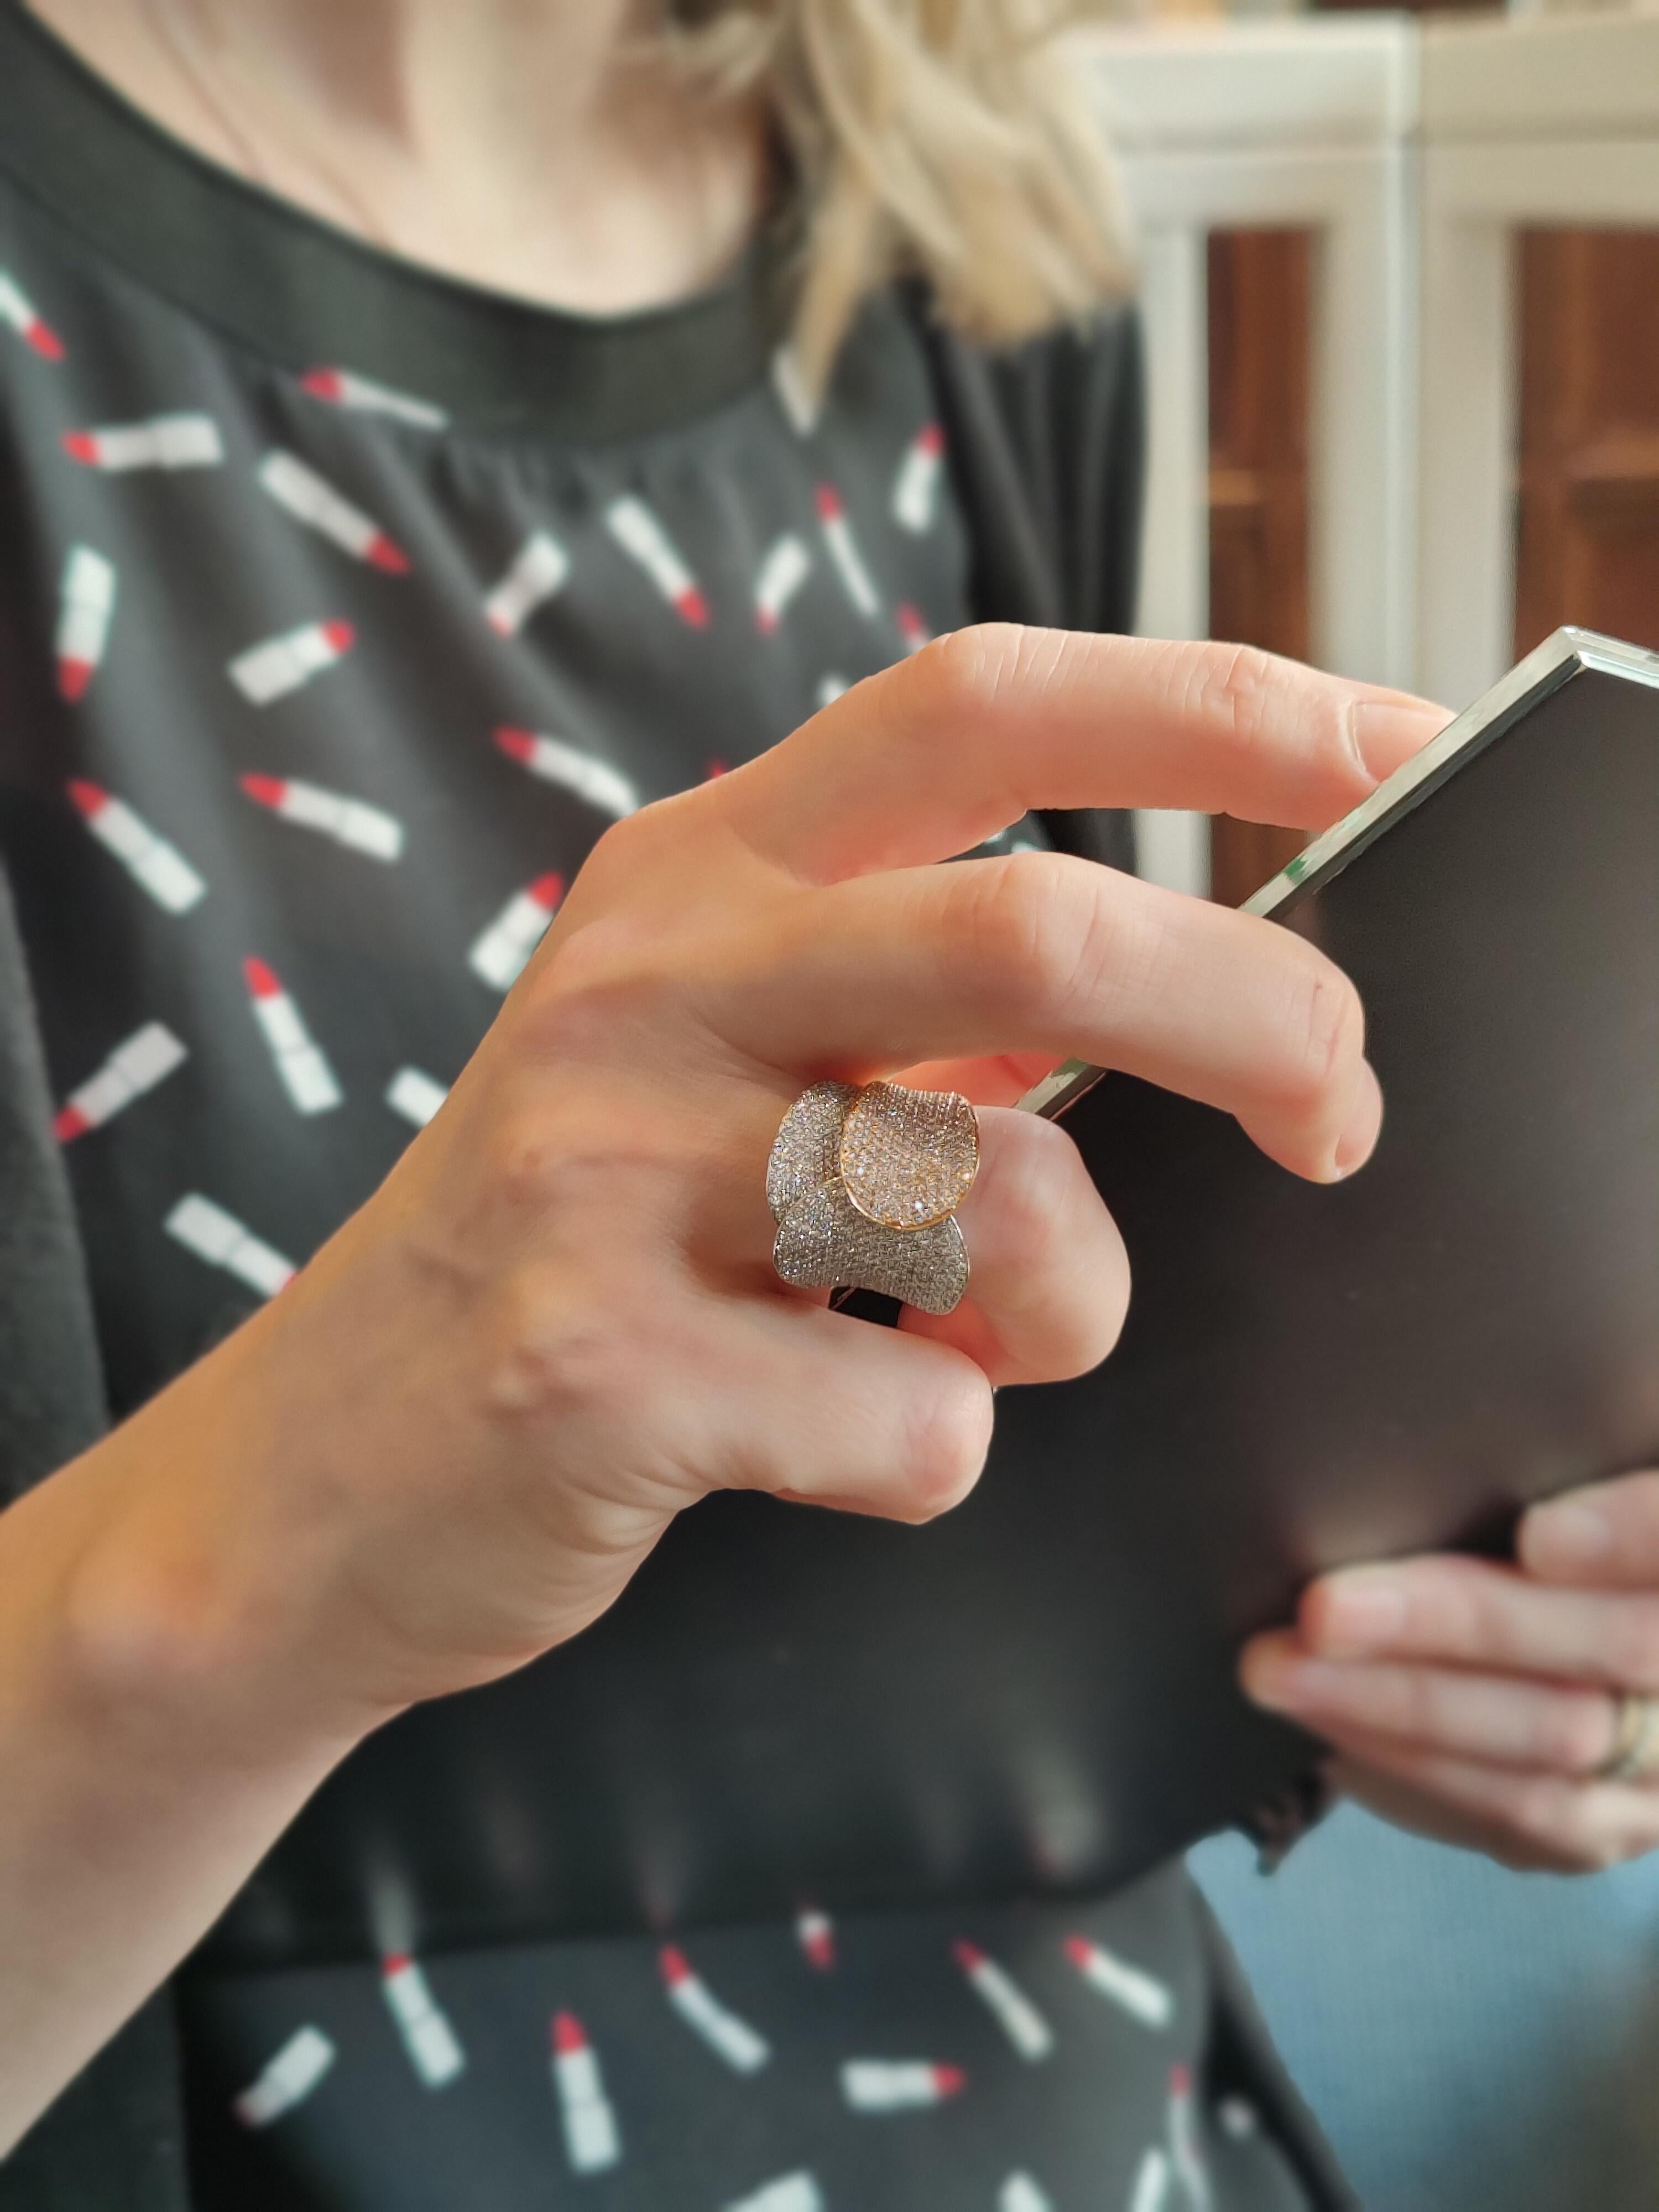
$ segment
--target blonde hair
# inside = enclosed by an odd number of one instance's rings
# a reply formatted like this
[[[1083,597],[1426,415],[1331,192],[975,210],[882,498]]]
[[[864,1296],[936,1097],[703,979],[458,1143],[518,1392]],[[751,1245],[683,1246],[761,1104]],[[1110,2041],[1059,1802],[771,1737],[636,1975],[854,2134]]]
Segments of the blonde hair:
[[[866,293],[900,274],[922,276],[941,315],[967,335],[987,343],[1012,343],[1087,312],[1131,288],[1133,275],[1118,191],[1102,136],[1054,45],[1056,32],[1086,9],[1059,0],[667,0],[676,43],[710,88],[732,97],[758,94],[767,103],[805,196],[805,259],[793,344],[807,388],[821,388],[842,337]]]

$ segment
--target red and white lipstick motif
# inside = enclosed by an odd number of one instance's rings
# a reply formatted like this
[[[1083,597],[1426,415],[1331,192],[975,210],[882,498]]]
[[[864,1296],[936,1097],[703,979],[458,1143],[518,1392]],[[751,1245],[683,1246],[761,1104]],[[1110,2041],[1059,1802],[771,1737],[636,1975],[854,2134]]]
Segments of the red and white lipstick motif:
[[[447,2017],[434,2001],[422,1967],[405,1954],[393,1954],[383,1958],[381,1967],[382,1993],[416,2073],[427,2088],[441,2088],[457,2078],[465,2067],[465,2055]]]
[[[61,339],[40,315],[33,303],[9,272],[0,271],[0,321],[10,328],[42,358],[57,363],[64,358],[64,349]]]
[[[618,818],[635,811],[641,801],[634,783],[611,765],[558,737],[503,726],[495,732],[495,743],[502,752],[537,777],[562,787],[596,809]]]
[[[264,706],[294,691],[341,660],[352,648],[356,636],[352,624],[341,619],[308,623],[255,644],[227,664],[229,678],[252,704]]]
[[[997,2212],[1054,2212],[1051,2199],[1031,2176],[1021,2170],[1008,2175],[1002,2184],[998,2196]]]
[[[811,560],[805,543],[799,536],[789,532],[775,541],[764,557],[755,584],[756,626],[768,635],[776,630],[784,612],[811,573]]]
[[[839,2071],[844,2100],[852,2109],[873,2114],[935,2106],[961,2093],[966,2085],[966,2073],[957,2066],[920,2060],[904,2061],[866,2059],[845,2062]]]
[[[163,1223],[165,1232],[206,1262],[221,1268],[268,1298],[284,1289],[296,1272],[291,1262],[255,1235],[234,1216],[199,1193],[189,1193],[178,1201]]]
[[[274,971],[264,961],[252,956],[243,961],[243,974],[255,1018],[264,1037],[280,1079],[297,1113],[307,1115],[330,1110],[343,1104],[343,1095],[330,1063],[312,1036],[297,1006]]]
[[[670,2003],[708,2046],[737,2071],[748,2075],[766,2066],[771,2055],[769,2045],[750,2024],[719,2001],[690,1966],[683,1952],[674,1946],[665,1946],[659,1953],[659,1965]]]
[[[179,915],[194,907],[206,893],[207,885],[198,872],[170,842],[157,834],[134,810],[90,780],[75,778],[68,785],[69,793],[92,835],[110,851],[154,901],[168,911]]]
[[[239,781],[246,795],[284,820],[325,834],[348,848],[389,863],[399,859],[404,847],[404,826],[397,818],[370,804],[303,781],[252,772],[242,775]]]
[[[819,483],[815,497],[821,528],[833,562],[848,595],[859,613],[873,619],[880,609],[878,594],[853,534],[839,492],[829,483]]]
[[[341,495],[325,479],[292,453],[278,447],[267,453],[257,471],[257,481],[272,500],[301,523],[324,536],[355,558],[392,574],[407,574],[410,565],[405,554],[373,520]]]
[[[1102,1947],[1079,1935],[1065,1939],[1064,1954],[1087,1984],[1150,2028],[1161,2029],[1169,2027],[1174,2013],[1173,1999],[1167,1987],[1147,1973],[1124,1962]]]
[[[434,1118],[447,1096],[447,1087],[421,1070],[407,1065],[397,1071],[387,1087],[384,1100],[388,1107],[417,1127],[423,1127]]]
[[[484,601],[485,617],[493,629],[503,636],[515,635],[535,611],[557,594],[568,577],[571,563],[563,548],[548,532],[538,531],[528,538]]]
[[[555,915],[563,896],[563,880],[557,873],[544,874],[515,895],[472,945],[467,958],[475,973],[499,990],[505,991],[516,981]]]
[[[605,511],[605,520],[614,538],[642,568],[660,595],[688,626],[701,629],[709,622],[709,608],[702,592],[660,521],[644,501],[629,494],[613,500]]]
[[[232,2110],[241,2124],[252,2129],[264,2127],[299,2104],[313,2090],[332,2066],[337,2054],[331,2040],[319,2029],[308,2024],[296,2031],[264,2066],[253,2083],[233,2100]]]
[[[310,396],[344,409],[381,414],[418,428],[434,429],[444,428],[449,418],[444,408],[342,368],[321,366],[307,372],[300,378],[301,387]]]
[[[819,407],[807,387],[793,349],[787,344],[777,349],[772,359],[772,382],[781,410],[794,432],[801,437],[810,435],[816,425]]]
[[[815,1908],[809,1908],[798,1914],[795,1924],[797,1938],[803,1954],[809,1964],[820,1972],[831,1971],[836,1964],[836,1942],[833,1924],[829,1915]]]
[[[106,1122],[173,1072],[188,1056],[185,1047],[164,1024],[154,1021],[143,1026],[121,1042],[89,1079],[71,1093],[54,1119],[54,1133],[61,1143],[68,1143]]]
[[[1164,2212],[1168,2204],[1171,2179],[1171,2169],[1168,2156],[1161,2148],[1153,2147],[1147,2149],[1137,2171],[1130,2197],[1129,2212]]]
[[[65,700],[73,702],[83,697],[106,652],[117,594],[117,571],[107,557],[83,545],[73,545],[67,556],[60,585],[59,610],[55,643],[58,690]]]
[[[777,2178],[750,2194],[726,2204],[722,2212],[824,2212],[825,2198],[813,2174],[803,2170]]]
[[[919,432],[906,450],[894,482],[891,506],[892,517],[900,526],[915,534],[924,534],[931,526],[936,511],[938,489],[943,465],[944,438],[939,424],[930,422]]]
[[[569,2166],[579,2174],[605,2171],[619,2163],[622,2145],[614,2112],[606,2095],[598,2061],[578,2017],[564,2010],[553,2015],[551,2075],[560,2106]]]
[[[1006,1970],[970,1942],[959,1939],[953,1946],[953,1956],[972,1987],[990,2010],[1020,2056],[1032,2062],[1046,2057],[1054,2048],[1054,2035],[1046,2020]]]
[[[104,426],[67,432],[63,441],[65,452],[77,462],[112,474],[152,468],[166,471],[222,465],[226,455],[216,422],[204,414],[182,412],[160,416],[134,423]]]

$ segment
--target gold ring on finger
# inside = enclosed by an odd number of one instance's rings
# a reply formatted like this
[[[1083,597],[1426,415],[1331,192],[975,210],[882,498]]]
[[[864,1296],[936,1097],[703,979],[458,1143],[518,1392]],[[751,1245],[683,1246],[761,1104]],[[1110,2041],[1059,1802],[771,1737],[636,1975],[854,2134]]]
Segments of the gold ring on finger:
[[[953,1213],[972,1188],[979,1164],[979,1133],[973,1106],[959,1094],[918,1091],[882,1081],[860,1086],[825,1081],[811,1086],[785,1114],[768,1160],[767,1197],[778,1227],[773,1256],[777,1273],[794,1287],[844,1286],[876,1291],[929,1312],[948,1314],[966,1293],[969,1257]]]
[[[1615,1707],[1613,1742],[1607,1757],[1595,1770],[1595,1779],[1643,1780],[1659,1778],[1659,1698],[1642,1692],[1625,1692],[1619,1698]]]

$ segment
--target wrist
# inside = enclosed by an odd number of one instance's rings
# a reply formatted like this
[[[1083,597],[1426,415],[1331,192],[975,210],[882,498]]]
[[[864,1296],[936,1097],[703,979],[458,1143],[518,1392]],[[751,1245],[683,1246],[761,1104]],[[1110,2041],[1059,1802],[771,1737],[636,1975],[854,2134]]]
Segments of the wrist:
[[[273,1437],[263,1417],[280,1340],[257,1322],[229,1340],[35,1495],[57,1523],[49,1542],[60,1559],[55,1631],[63,1686],[90,1723],[150,1735],[209,1763],[229,1758],[239,1765],[331,1764],[394,1710],[368,1699],[330,1659],[321,1620],[327,1564],[302,1529],[286,1527]],[[295,1465],[293,1499],[299,1512],[304,1469]]]

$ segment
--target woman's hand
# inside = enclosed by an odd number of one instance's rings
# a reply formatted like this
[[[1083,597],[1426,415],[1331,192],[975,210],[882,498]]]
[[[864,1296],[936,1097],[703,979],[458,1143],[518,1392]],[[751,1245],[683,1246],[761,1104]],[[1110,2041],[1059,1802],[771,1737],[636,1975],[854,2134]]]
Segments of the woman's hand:
[[[987,629],[960,633],[853,690],[770,755],[608,833],[450,1099],[380,1190],[272,1304],[102,1443],[0,1517],[0,2147],[199,1936],[329,1768],[367,1731],[409,1702],[495,1677],[577,1632],[611,1602],[678,1511],[727,1486],[921,1522],[963,1497],[983,1463],[995,1383],[1073,1375],[1110,1349],[1129,1293],[1123,1249],[1067,1137],[1054,1125],[987,1105],[980,1176],[959,1216],[973,1266],[972,1295],[951,1316],[884,1331],[831,1312],[775,1276],[764,1167],[781,1115],[808,1082],[953,1062],[989,1101],[1073,1053],[1121,1066],[1224,1109],[1290,1171],[1328,1181],[1367,1157],[1382,1110],[1352,988],[1297,935],[1071,859],[1031,854],[934,867],[1038,806],[1186,805],[1318,827],[1350,808],[1442,724],[1436,709],[1239,650]]]
[[[1601,1869],[1659,1846],[1659,1779],[1614,1779],[1598,1773],[1613,1755],[1624,1693],[1659,1694],[1659,1473],[1644,1472],[1580,1490],[1529,1510],[1519,1525],[1516,1565],[1443,1555],[1348,1570],[1323,1577],[1304,1593],[1296,1628],[1255,1638],[1242,1657],[1243,1682],[1258,1701],[1300,1722],[1337,1747],[1334,1776],[1349,1792],[1386,1816],[1428,1835],[1481,1849],[1510,1866],[1569,1871]]]
[[[264,1694],[366,1725],[415,1699],[489,1679],[574,1633],[611,1601],[677,1511],[727,1486],[920,1522],[958,1501],[977,1479],[991,1430],[991,1385],[1076,1374],[1111,1348],[1129,1292],[1121,1243],[1061,1129],[988,1107],[981,1176],[960,1217],[974,1267],[971,1296],[954,1316],[885,1332],[829,1312],[774,1276],[763,1168],[781,1115],[807,1082],[966,1060],[994,1093],[998,1055],[1018,1055],[1019,1074],[1076,1053],[1231,1110],[1269,1155],[1298,1175],[1331,1180],[1369,1155],[1381,1115],[1354,990],[1322,955],[1293,933],[1066,857],[1029,854],[935,867],[1036,805],[1191,805],[1316,826],[1345,811],[1441,725],[1437,710],[1239,649],[989,629],[962,632],[854,689],[769,755],[608,832],[449,1102],[379,1192],[276,1301],[177,1389],[212,1448],[111,1499],[112,1527],[79,1585],[86,1619],[118,1622],[123,1652],[149,1632],[235,1682],[258,1647]],[[123,1434],[181,1418],[169,1393]]]

